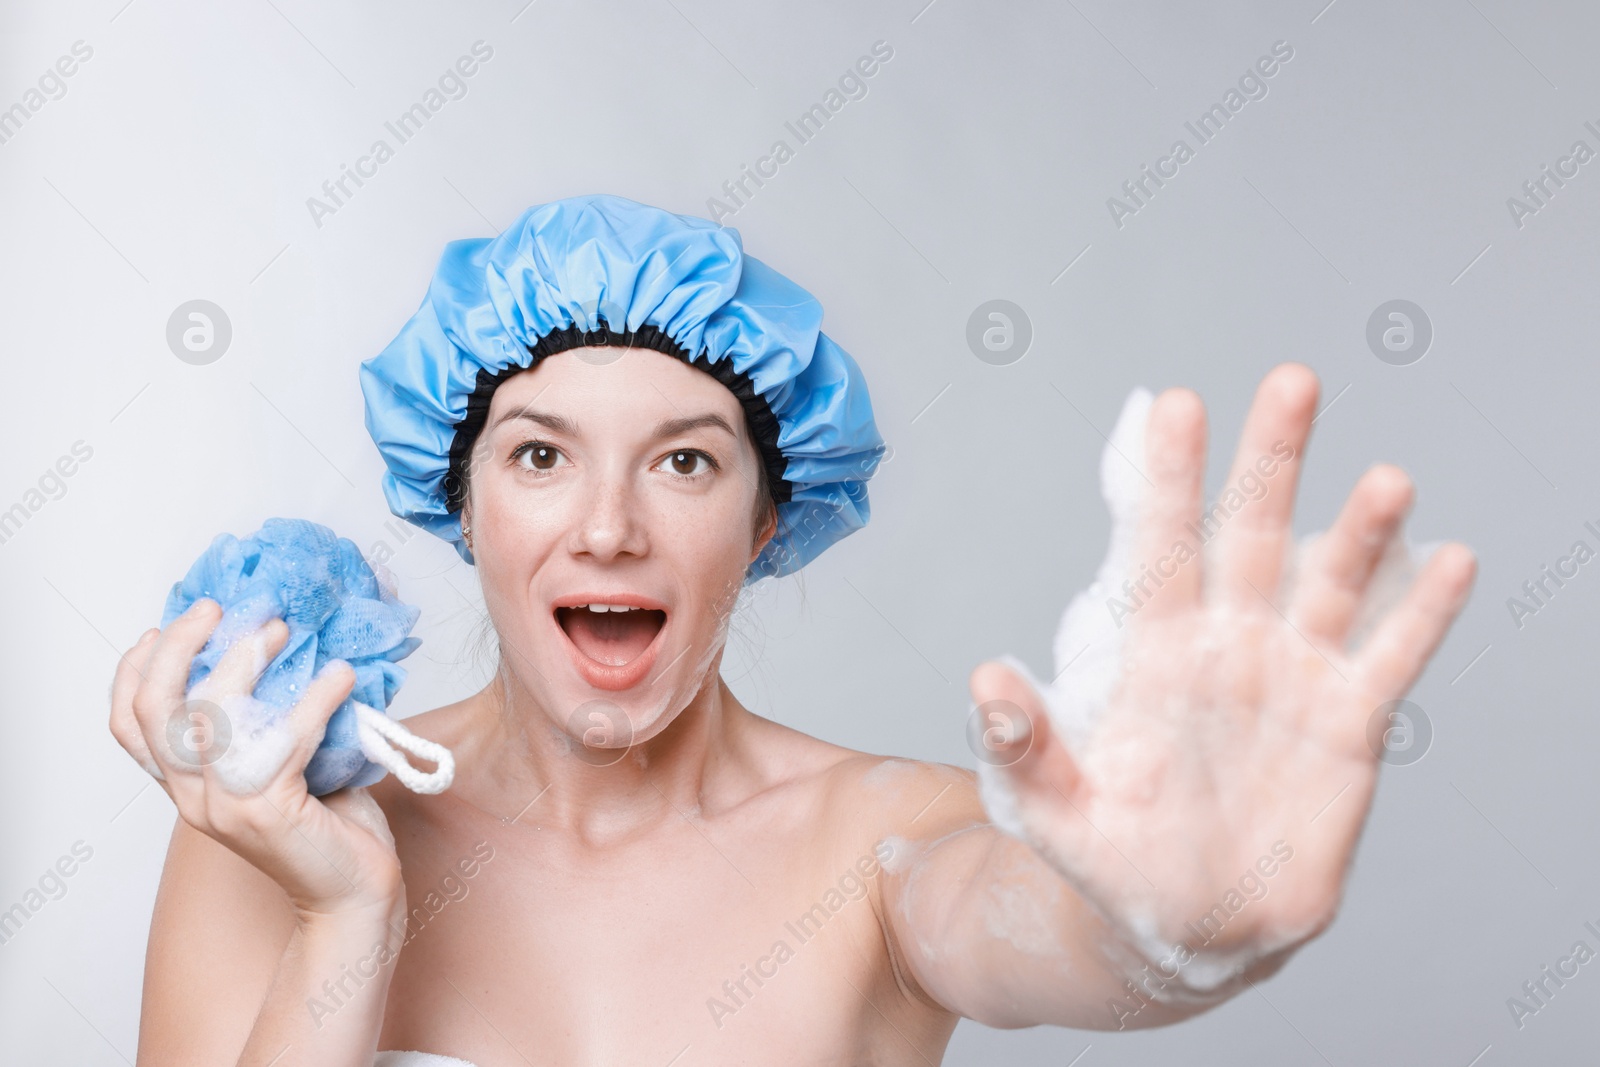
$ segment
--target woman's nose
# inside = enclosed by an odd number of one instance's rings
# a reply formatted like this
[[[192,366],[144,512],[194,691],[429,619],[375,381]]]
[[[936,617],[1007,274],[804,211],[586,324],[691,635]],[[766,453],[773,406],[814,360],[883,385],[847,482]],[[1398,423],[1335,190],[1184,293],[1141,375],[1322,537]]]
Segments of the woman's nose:
[[[603,562],[626,556],[643,556],[647,547],[647,537],[634,488],[626,477],[607,476],[595,479],[581,504],[582,510],[575,525],[572,547],[575,553],[589,555]]]

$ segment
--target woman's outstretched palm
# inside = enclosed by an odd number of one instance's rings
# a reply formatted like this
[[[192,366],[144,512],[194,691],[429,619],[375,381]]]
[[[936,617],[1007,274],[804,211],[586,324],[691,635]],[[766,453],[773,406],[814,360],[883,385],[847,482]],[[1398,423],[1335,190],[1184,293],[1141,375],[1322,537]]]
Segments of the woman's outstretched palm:
[[[1369,723],[1413,684],[1467,598],[1476,563],[1466,546],[1448,543],[1430,557],[1401,599],[1354,649],[1346,647],[1376,566],[1411,504],[1411,482],[1396,466],[1374,465],[1359,481],[1331,530],[1312,544],[1290,589],[1285,581],[1294,491],[1318,396],[1316,375],[1300,364],[1283,364],[1267,375],[1258,391],[1229,478],[1233,486],[1265,456],[1281,456],[1266,492],[1226,516],[1203,552],[1185,555],[1200,528],[1206,434],[1204,409],[1193,392],[1171,389],[1151,409],[1144,456],[1144,489],[1128,572],[1141,586],[1099,590],[1118,601],[1120,658],[1105,705],[1076,738],[1051,728],[1044,697],[1019,673],[995,662],[979,666],[970,683],[975,702],[1010,701],[1033,723],[986,772],[998,775],[1015,799],[1017,817],[1030,843],[1114,923],[1150,947],[1179,943],[1247,956],[1299,943],[1325,926],[1337,908],[1343,877],[1373,794],[1379,751],[1369,742]],[[1074,684],[1069,669],[1058,685]]]

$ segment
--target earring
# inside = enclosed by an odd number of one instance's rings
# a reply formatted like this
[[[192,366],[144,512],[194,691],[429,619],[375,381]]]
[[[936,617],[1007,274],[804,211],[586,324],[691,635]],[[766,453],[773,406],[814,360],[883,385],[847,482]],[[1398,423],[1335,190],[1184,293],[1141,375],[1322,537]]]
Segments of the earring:
[[[472,548],[471,529],[469,525],[463,524],[462,527],[462,531],[465,542],[470,551]]]

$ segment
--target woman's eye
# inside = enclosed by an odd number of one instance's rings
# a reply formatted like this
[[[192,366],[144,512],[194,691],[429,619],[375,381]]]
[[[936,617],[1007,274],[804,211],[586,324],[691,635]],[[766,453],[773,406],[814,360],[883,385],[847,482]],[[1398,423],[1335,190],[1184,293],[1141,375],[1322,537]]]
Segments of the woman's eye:
[[[697,450],[682,450],[670,454],[662,462],[669,472],[686,477],[695,477],[714,468],[714,464],[708,455]]]
[[[560,451],[552,446],[539,442],[526,442],[513,451],[512,460],[525,470],[549,471],[555,468],[562,455]]]

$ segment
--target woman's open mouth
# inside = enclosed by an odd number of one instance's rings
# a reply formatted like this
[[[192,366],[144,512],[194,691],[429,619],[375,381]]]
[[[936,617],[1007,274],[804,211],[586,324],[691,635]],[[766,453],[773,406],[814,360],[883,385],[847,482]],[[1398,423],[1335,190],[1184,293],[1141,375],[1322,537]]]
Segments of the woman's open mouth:
[[[597,599],[579,604],[557,604],[553,612],[557,626],[565,636],[570,655],[579,673],[594,687],[609,690],[628,689],[642,681],[654,663],[660,635],[665,629],[667,612],[630,597],[607,600]]]

